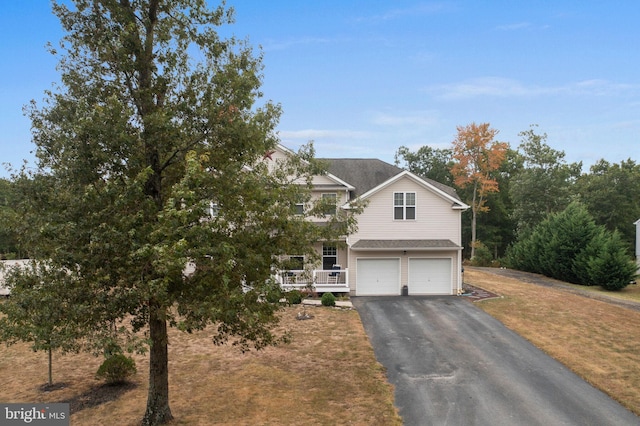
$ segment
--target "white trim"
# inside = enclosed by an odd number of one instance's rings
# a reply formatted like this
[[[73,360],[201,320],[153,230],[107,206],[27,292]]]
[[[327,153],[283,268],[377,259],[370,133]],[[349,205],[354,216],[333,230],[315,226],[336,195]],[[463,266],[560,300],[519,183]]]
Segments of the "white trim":
[[[359,196],[358,198],[363,200],[369,197],[388,186],[405,177],[407,177],[413,180],[420,185],[429,190],[435,193],[441,197],[450,201],[453,203],[452,208],[455,209],[466,210],[470,208],[470,206],[455,198],[431,184],[427,182],[418,176],[408,171],[404,170],[376,187]],[[346,203],[342,208],[349,209],[348,203]]]
[[[415,294],[418,295],[431,294],[436,295],[440,295],[444,294],[449,295],[455,294],[454,285],[454,274],[455,262],[453,257],[447,256],[432,256],[428,257],[420,256],[414,256],[416,257],[409,256],[407,262],[407,282],[409,295]],[[412,260],[416,261],[423,260],[450,260],[449,271],[448,293],[418,293],[412,292],[411,284],[412,280],[412,270],[411,266]]]
[[[362,281],[360,281],[360,277],[358,264],[360,260],[369,261],[367,260],[375,261],[388,260],[392,260],[397,261],[398,272],[397,281],[396,280],[397,286],[396,292],[392,294],[381,293],[378,295],[392,295],[397,296],[401,294],[402,268],[402,258],[393,256],[386,256],[382,257],[356,257],[355,260],[356,279],[354,284],[355,288],[355,295],[376,295],[374,294],[363,294],[359,292],[358,283]]]
[[[438,251],[442,252],[451,251],[462,251],[464,247],[402,247],[386,247],[382,248],[358,248],[354,249],[350,248],[351,251],[358,252],[365,251],[369,252],[382,251],[415,251]]]
[[[348,190],[355,190],[354,186],[344,181],[328,172],[327,172],[325,176],[328,177],[336,182],[339,186],[344,187]]]
[[[417,206],[418,195],[416,191],[393,191],[392,206],[393,207],[392,214],[392,220],[402,222],[411,221],[416,222],[418,217]],[[414,210],[414,217],[411,219],[407,218],[407,208],[411,206]],[[402,207],[402,218],[399,219],[395,217],[395,211],[397,207]],[[413,194],[414,201],[413,205],[407,205],[407,194]],[[402,205],[396,205],[396,194],[402,194]]]

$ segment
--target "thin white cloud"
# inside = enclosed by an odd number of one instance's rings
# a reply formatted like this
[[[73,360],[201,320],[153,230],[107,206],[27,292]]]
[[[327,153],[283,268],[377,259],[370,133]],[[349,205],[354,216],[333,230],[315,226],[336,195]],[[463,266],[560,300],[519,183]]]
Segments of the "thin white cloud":
[[[524,22],[519,22],[501,25],[495,27],[494,30],[499,31],[512,31],[533,30],[545,30],[551,27],[547,24],[539,25],[528,22]]]
[[[437,114],[433,111],[416,111],[412,112],[397,114],[392,114],[385,112],[381,112],[375,113],[372,119],[373,124],[385,126],[432,126],[438,123],[438,119]]]
[[[637,91],[640,87],[639,85],[620,83],[616,83],[601,79],[592,79],[590,80],[586,80],[575,83],[573,86],[568,88],[568,91],[575,94],[587,94],[604,96],[624,94],[633,91]]]
[[[468,80],[461,82],[429,87],[427,91],[436,95],[437,97],[450,100],[471,98],[481,96],[505,97],[522,96],[528,96],[538,94],[545,89],[533,86],[527,87],[515,80],[496,77],[482,77]]]
[[[451,5],[445,2],[431,2],[427,3],[422,3],[412,7],[406,8],[397,8],[388,10],[380,14],[375,15],[363,16],[356,19],[357,22],[375,23],[389,21],[403,18],[407,16],[428,15],[436,14],[451,8]]]
[[[306,36],[305,37],[293,38],[282,40],[278,40],[270,39],[265,41],[262,46],[264,51],[268,51],[285,50],[293,47],[324,44],[341,43],[345,41],[334,38],[312,37]]]
[[[519,30],[527,28],[531,28],[532,24],[528,22],[518,22],[520,23],[515,23],[497,26],[495,29],[497,30],[504,31],[512,31]]]
[[[636,129],[640,128],[640,120],[627,120],[625,121],[621,121],[613,123],[612,126],[613,128],[622,129]]]
[[[580,81],[558,86],[527,85],[517,80],[498,77],[482,77],[468,80],[461,82],[429,87],[425,90],[441,99],[452,100],[465,99],[484,96],[493,97],[532,97],[544,95],[576,95],[599,96],[611,96],[627,94],[631,91],[638,91],[640,86],[629,84],[611,82],[607,80],[596,79]]]
[[[340,140],[349,139],[351,140],[356,139],[365,139],[371,137],[371,133],[366,131],[344,130],[337,130],[306,129],[302,130],[283,130],[278,133],[282,139],[306,140],[329,139],[342,139]]]
[[[423,51],[424,52],[418,52],[414,54],[410,57],[415,63],[422,64],[431,64],[435,63],[435,62],[438,57],[438,55],[434,54],[436,53]]]

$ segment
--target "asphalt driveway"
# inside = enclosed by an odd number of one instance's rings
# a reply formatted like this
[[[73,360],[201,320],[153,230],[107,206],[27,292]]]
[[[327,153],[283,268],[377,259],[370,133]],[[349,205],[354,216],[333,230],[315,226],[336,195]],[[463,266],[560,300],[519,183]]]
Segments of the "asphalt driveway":
[[[596,389],[512,331],[462,297],[443,296],[439,297],[355,297],[351,299],[359,313],[378,360],[386,368],[388,380],[395,386],[395,402],[406,425],[545,425],[640,425],[640,419],[603,393]]]

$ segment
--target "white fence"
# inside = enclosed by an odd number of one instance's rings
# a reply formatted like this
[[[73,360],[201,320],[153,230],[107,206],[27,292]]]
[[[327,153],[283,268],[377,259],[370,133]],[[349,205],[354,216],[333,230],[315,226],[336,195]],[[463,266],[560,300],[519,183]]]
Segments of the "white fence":
[[[299,290],[309,288],[317,292],[349,293],[348,269],[341,269],[339,270],[315,270],[311,271],[295,270],[284,271],[278,274],[280,284],[284,290],[298,289]]]

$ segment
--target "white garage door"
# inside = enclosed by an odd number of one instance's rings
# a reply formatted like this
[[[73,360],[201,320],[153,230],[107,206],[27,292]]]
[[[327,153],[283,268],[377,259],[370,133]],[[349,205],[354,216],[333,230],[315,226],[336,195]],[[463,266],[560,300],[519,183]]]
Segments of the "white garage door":
[[[409,259],[409,281],[408,286],[409,294],[452,294],[451,265],[452,260],[449,258],[434,258],[430,259],[424,258]]]
[[[356,295],[400,295],[400,259],[357,259],[357,272]]]

